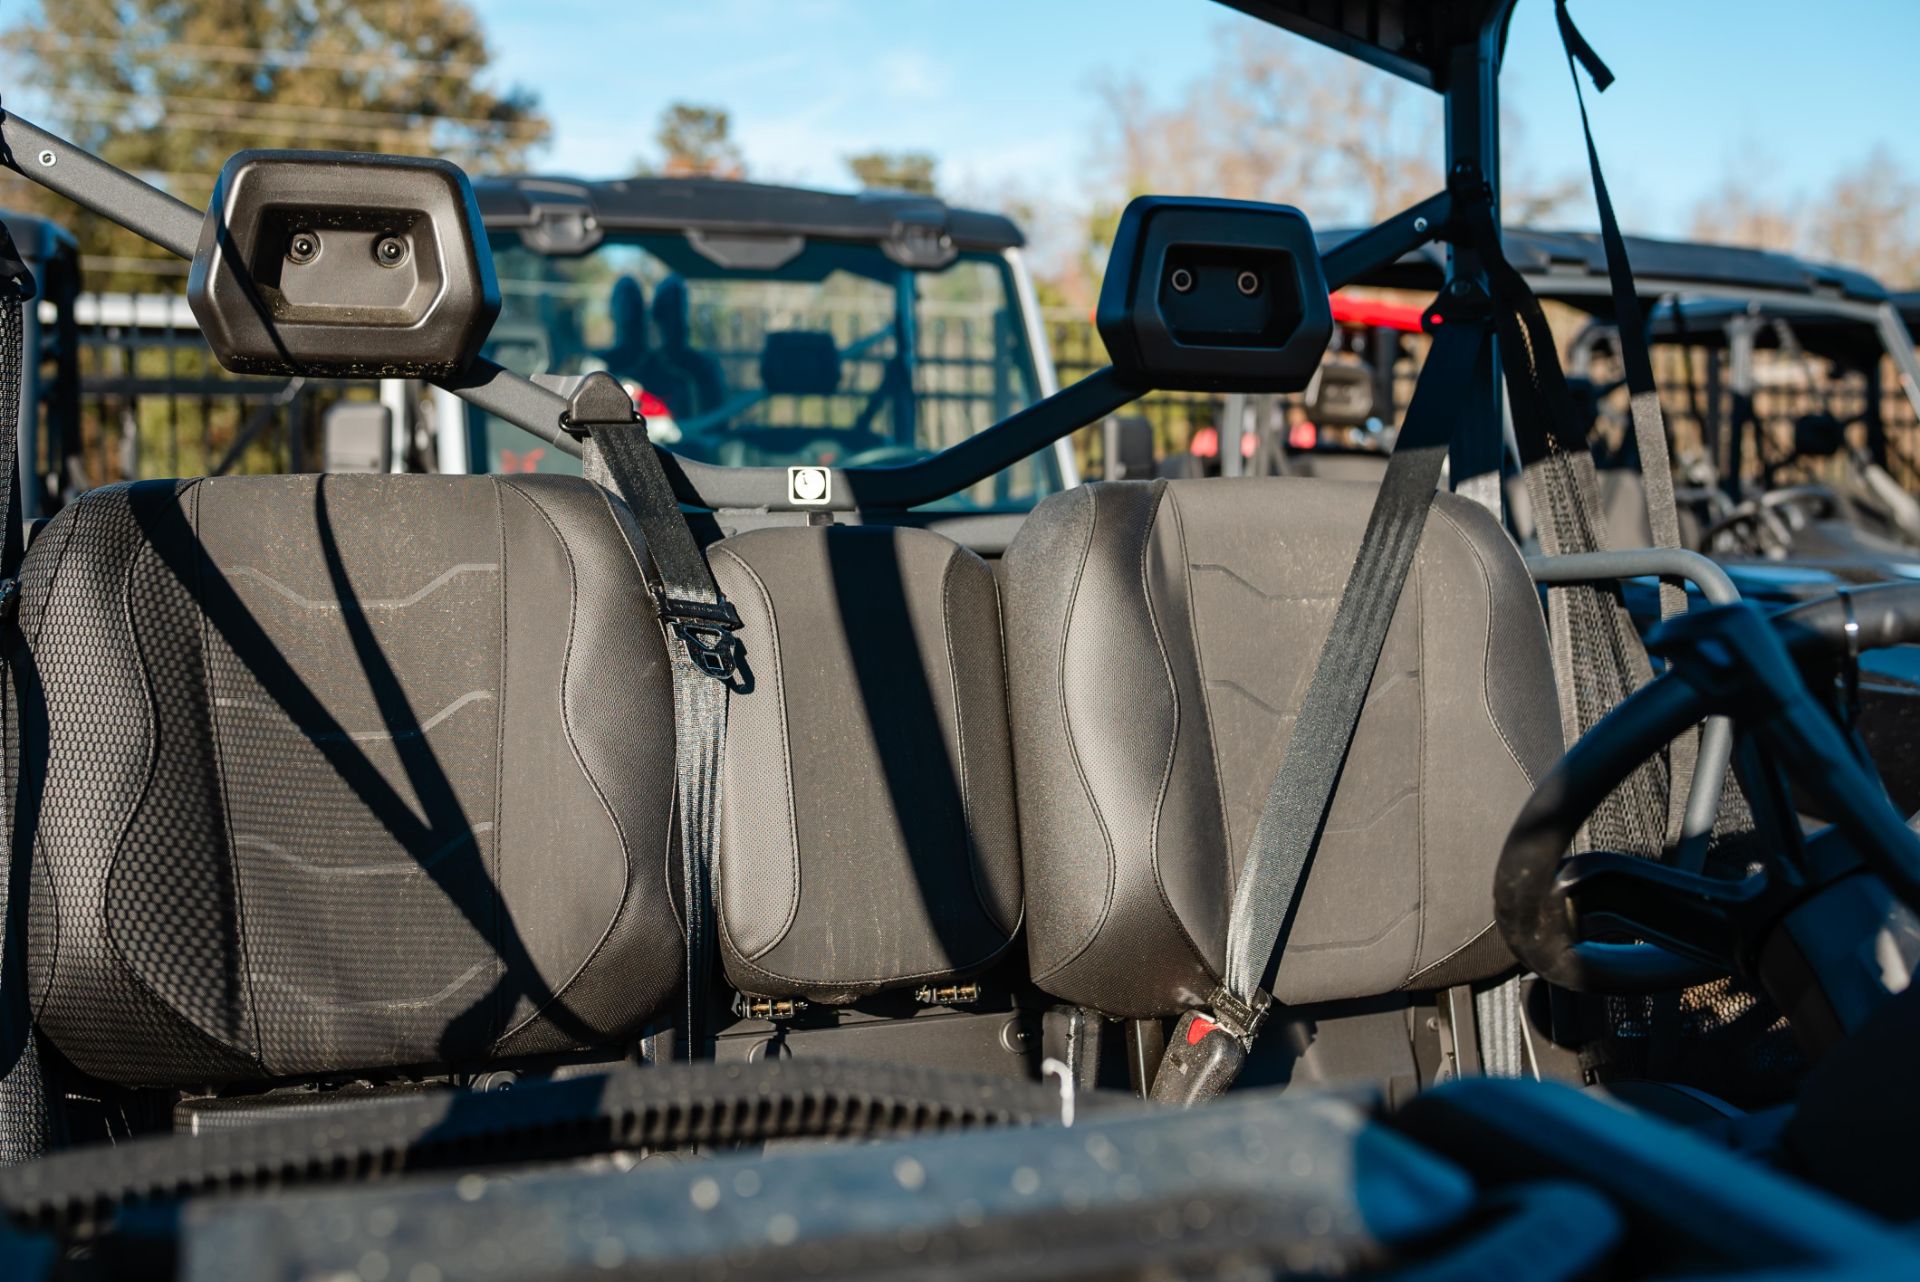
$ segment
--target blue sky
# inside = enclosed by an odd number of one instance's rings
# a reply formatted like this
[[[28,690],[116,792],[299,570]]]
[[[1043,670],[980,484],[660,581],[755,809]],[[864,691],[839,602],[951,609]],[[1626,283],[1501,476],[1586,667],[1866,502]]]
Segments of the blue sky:
[[[645,149],[661,107],[677,98],[728,106],[753,172],[770,178],[844,186],[843,156],[873,146],[932,150],[941,160],[943,181],[966,192],[1013,186],[1072,206],[1092,158],[1102,76],[1136,75],[1164,101],[1204,72],[1214,54],[1215,31],[1253,21],[1208,0],[648,0],[614,6],[599,0],[478,0],[505,78],[538,88],[558,137],[539,165],[590,176],[620,172]],[[1818,191],[1836,170],[1858,163],[1879,142],[1920,173],[1920,134],[1905,112],[1920,35],[1920,4],[1910,0],[1825,0],[1814,28],[1806,5],[1786,0],[1584,0],[1573,7],[1582,28],[1621,78],[1607,94],[1591,99],[1622,220],[1638,231],[1683,233],[1695,202],[1734,173],[1763,198],[1786,199]],[[1520,0],[1502,85],[1510,105],[1524,121],[1514,160],[1539,179],[1583,171],[1577,119],[1548,0]]]

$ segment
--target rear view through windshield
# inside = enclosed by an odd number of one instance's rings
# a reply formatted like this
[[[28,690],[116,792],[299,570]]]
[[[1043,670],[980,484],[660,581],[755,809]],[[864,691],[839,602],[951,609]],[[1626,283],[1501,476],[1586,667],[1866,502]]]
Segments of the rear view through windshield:
[[[728,466],[891,466],[910,463],[959,442],[1039,398],[1038,367],[1006,259],[991,253],[964,253],[937,270],[898,266],[878,245],[769,238],[719,245],[676,233],[608,240],[586,255],[558,258],[531,251],[511,236],[494,242],[504,310],[491,335],[488,356],[520,374],[575,375],[605,369],[629,387],[656,443],[687,457]],[[503,420],[469,411],[469,459],[486,472],[578,471],[579,463]],[[962,510],[1022,510],[1062,487],[1057,458],[1049,449],[934,506]],[[745,257],[755,266],[722,266]]]

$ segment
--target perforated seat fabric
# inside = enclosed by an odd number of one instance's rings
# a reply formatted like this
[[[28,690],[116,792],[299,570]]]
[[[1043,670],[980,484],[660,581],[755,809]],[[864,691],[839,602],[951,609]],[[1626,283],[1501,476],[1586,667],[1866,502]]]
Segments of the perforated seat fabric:
[[[386,1067],[478,1064],[505,1057],[619,1043],[662,1005],[679,980],[683,953],[669,890],[673,781],[671,694],[664,645],[632,547],[600,489],[563,477],[296,476],[143,483],[91,491],[36,538],[22,572],[19,655],[28,821],[34,823],[28,950],[33,1005],[43,1035],[84,1072],[125,1085],[216,1085]]]
[[[714,879],[721,954],[728,981],[741,992],[840,1004],[874,992],[965,976],[989,964],[1007,948],[1020,919],[1020,878],[997,591],[992,572],[980,558],[937,534],[907,527],[779,527],[748,532],[715,544],[708,556],[718,584],[741,615],[747,679],[729,705],[723,810]]]
[[[1169,1014],[1204,1003],[1220,979],[1234,882],[1318,658],[1376,493],[1368,484],[1291,477],[1094,484],[1046,499],[1019,534],[1002,565],[1030,963],[1036,983],[1059,998],[1121,1017]],[[1516,549],[1484,509],[1444,493],[1434,502],[1275,975],[1274,997],[1298,1005],[1469,982],[1512,965],[1493,928],[1492,885],[1498,850],[1519,807],[1562,749],[1547,641],[1537,597]]]

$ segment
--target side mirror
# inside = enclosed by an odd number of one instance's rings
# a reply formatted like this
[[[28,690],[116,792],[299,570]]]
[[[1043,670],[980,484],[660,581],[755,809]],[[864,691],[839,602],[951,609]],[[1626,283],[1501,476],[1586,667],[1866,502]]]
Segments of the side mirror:
[[[392,433],[393,419],[388,406],[376,402],[340,401],[330,406],[322,418],[323,470],[328,473],[385,473],[391,470]]]
[[[478,352],[500,310],[500,295],[471,184],[460,168],[442,160],[328,152],[243,151],[230,158],[217,181],[189,276],[188,301],[212,350],[224,366],[238,373],[335,377],[444,377],[466,366]]]
[[[1117,376],[1140,388],[1220,392],[1298,392],[1308,384],[1326,351],[1333,325],[1331,306],[1313,231],[1305,216],[1291,207],[1225,200],[1147,196],[1134,199],[1121,215],[1095,317]]]

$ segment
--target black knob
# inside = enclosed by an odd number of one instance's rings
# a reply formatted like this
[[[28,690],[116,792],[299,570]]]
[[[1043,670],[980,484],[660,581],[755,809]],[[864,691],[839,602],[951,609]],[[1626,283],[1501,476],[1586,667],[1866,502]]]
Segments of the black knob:
[[[310,231],[296,231],[289,239],[286,255],[289,261],[297,265],[303,265],[313,262],[319,255],[321,246],[318,235]]]
[[[388,235],[376,240],[374,247],[374,255],[377,262],[386,267],[397,267],[406,261],[408,250],[405,240],[397,236]]]

